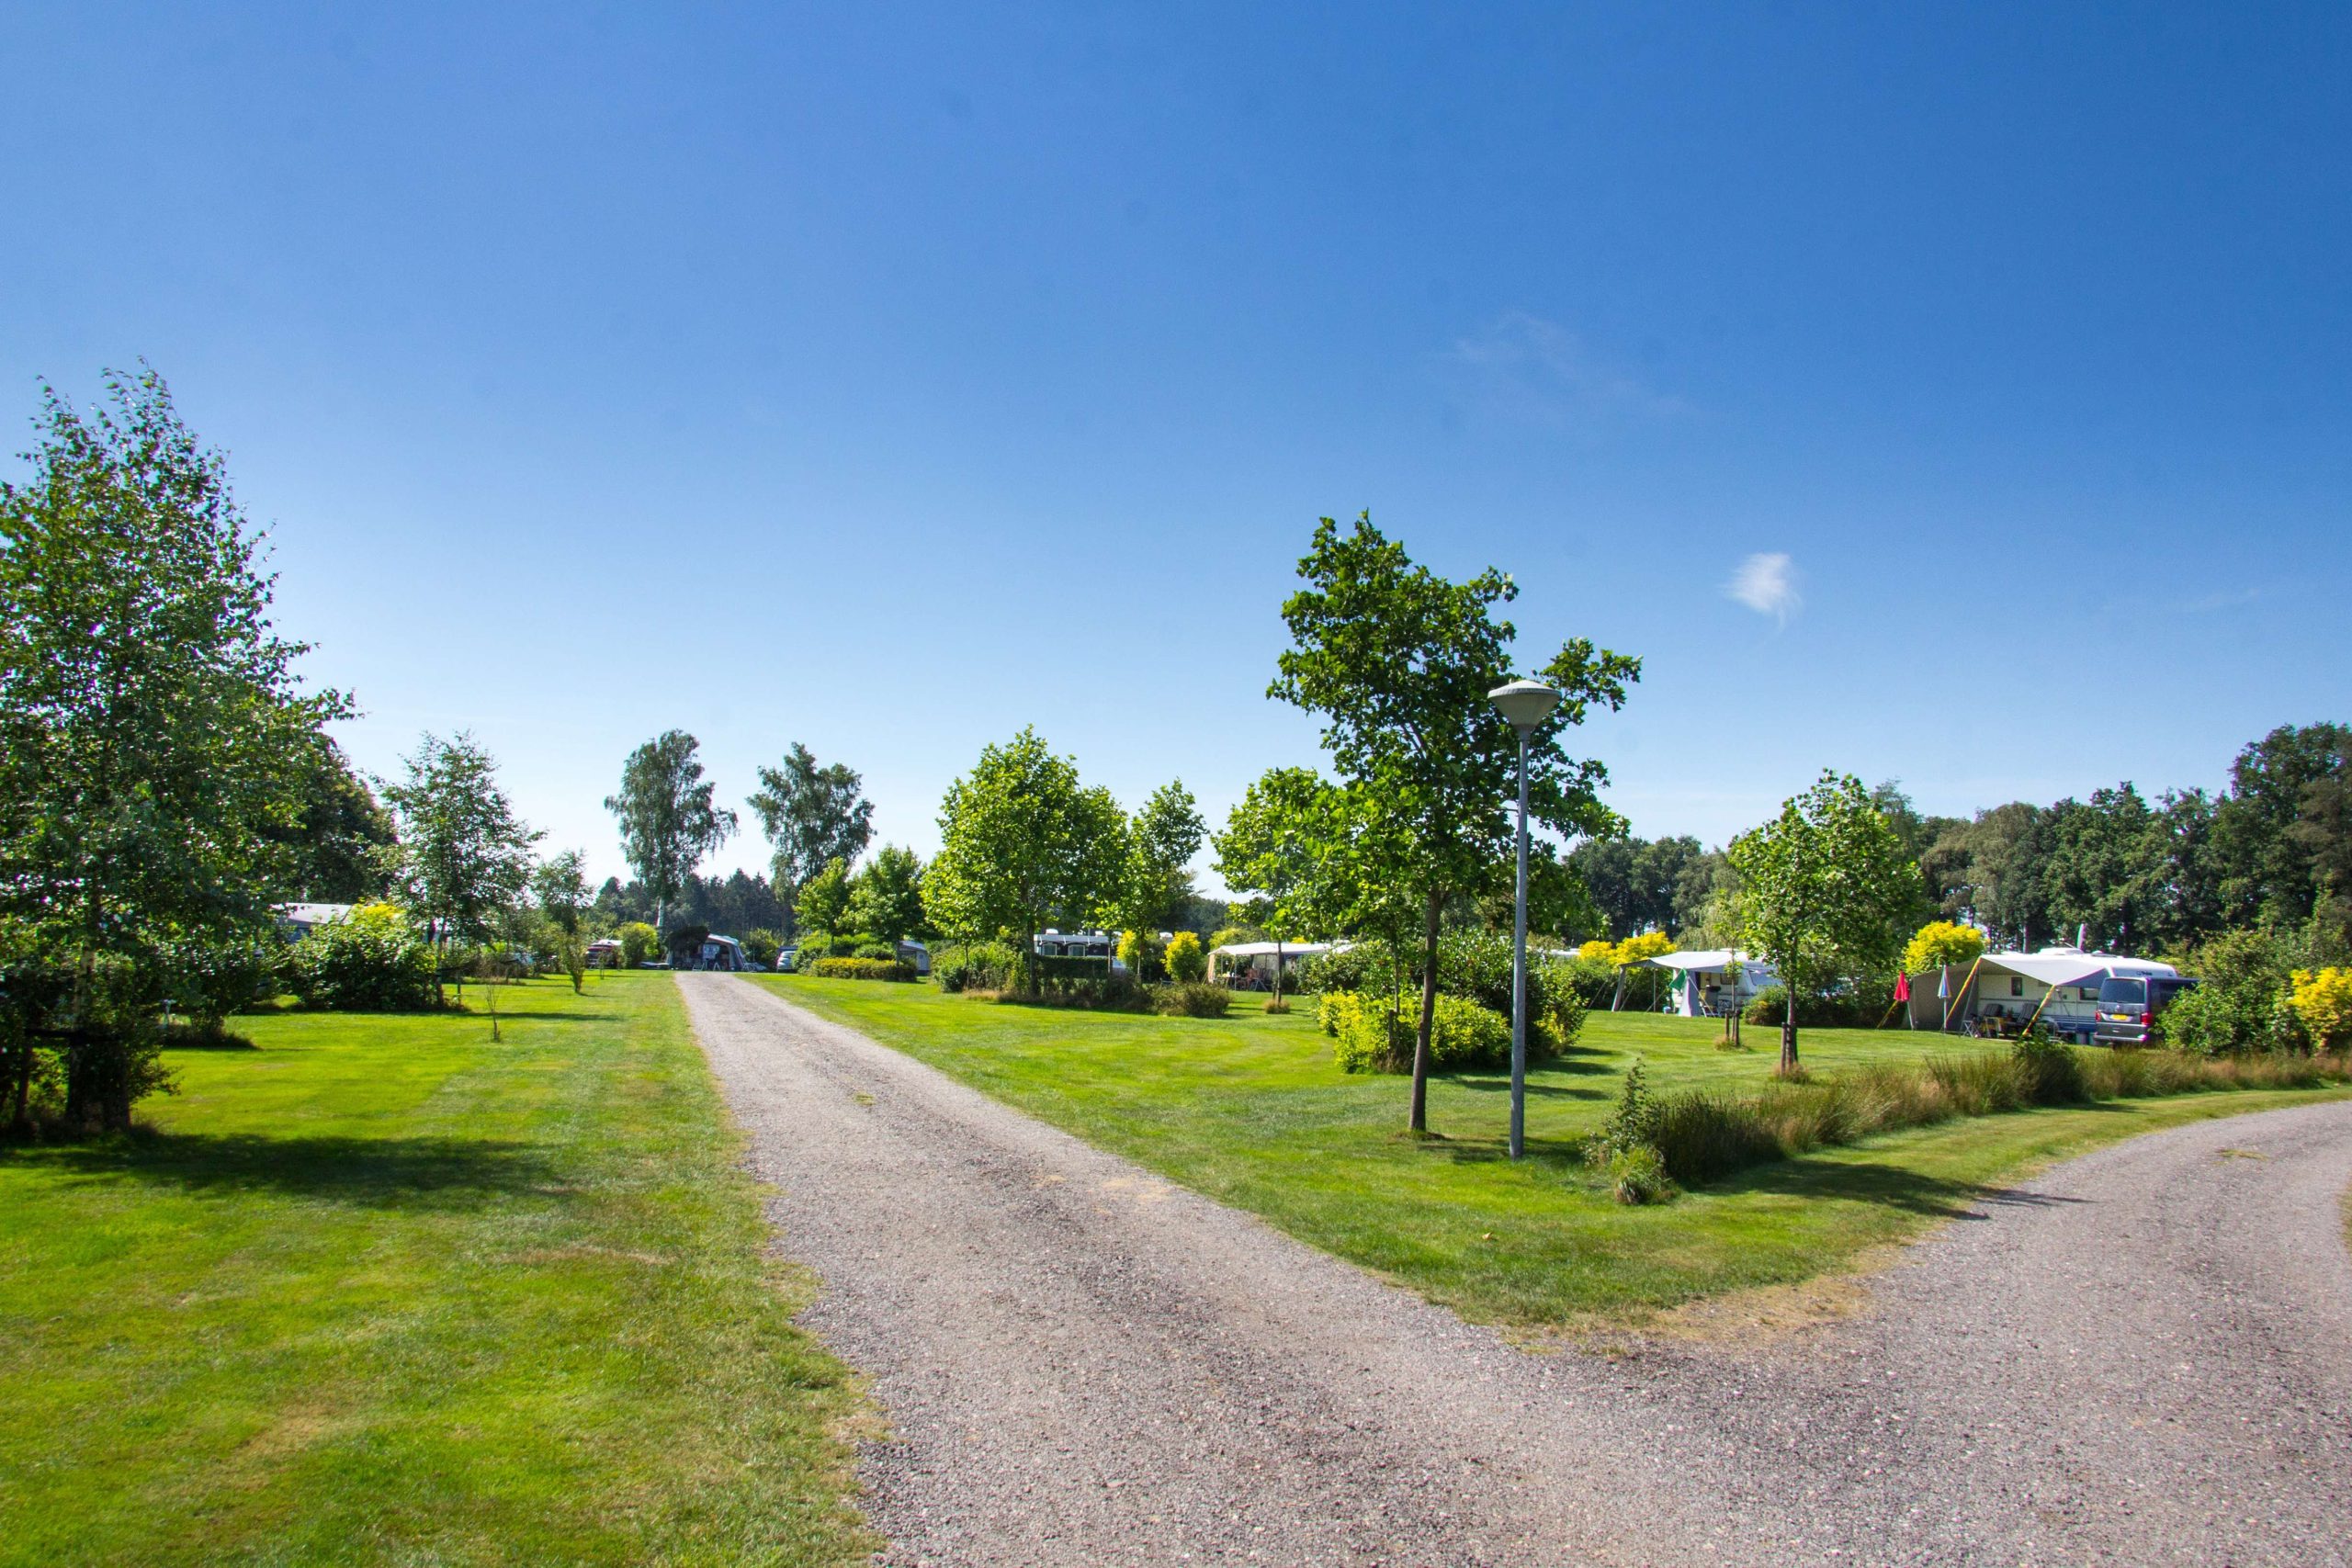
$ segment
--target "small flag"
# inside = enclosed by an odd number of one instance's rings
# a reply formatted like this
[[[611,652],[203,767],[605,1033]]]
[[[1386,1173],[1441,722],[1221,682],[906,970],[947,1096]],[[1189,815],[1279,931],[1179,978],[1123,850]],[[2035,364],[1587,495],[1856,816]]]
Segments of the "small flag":
[[[1949,976],[1948,971],[1939,971],[1939,985],[1937,993],[1939,999],[1949,999]]]
[[[1907,973],[1898,975],[1894,991],[1894,1000],[1898,1002],[1907,1002],[1911,997],[1911,988]]]

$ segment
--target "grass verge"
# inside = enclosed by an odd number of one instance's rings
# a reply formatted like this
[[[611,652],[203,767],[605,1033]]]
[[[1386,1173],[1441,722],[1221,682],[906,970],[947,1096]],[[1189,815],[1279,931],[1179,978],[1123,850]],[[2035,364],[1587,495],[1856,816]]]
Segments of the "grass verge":
[[[1756,1093],[1770,1084],[1773,1051],[1721,1052],[1716,1023],[1645,1015],[1595,1015],[1577,1050],[1530,1072],[1529,1160],[1514,1167],[1505,1156],[1509,1084],[1501,1075],[1456,1075],[1431,1083],[1431,1140],[1403,1137],[1405,1080],[1340,1073],[1310,1009],[1278,1016],[1242,1007],[1220,1021],[1080,1012],[966,1000],[933,989],[782,976],[755,981],[937,1067],[981,1090],[1219,1200],[1257,1213],[1300,1239],[1388,1276],[1475,1319],[1521,1325],[1636,1321],[1697,1299],[1809,1280],[1984,1201],[2027,1169],[2117,1139],[2192,1120],[2298,1103],[2341,1090],[2208,1092],[1947,1122],[1751,1168],[1663,1205],[1618,1205],[1581,1160],[1582,1143],[1604,1120],[1626,1066],[1638,1055],[1656,1090]],[[1939,1035],[1817,1029],[1802,1036],[1808,1066],[1826,1073],[1917,1061],[1950,1049]]]
[[[171,1051],[183,1094],[149,1103],[149,1130],[107,1143],[0,1149],[0,1561],[29,1562],[848,1563],[873,1546],[852,1509],[845,1427],[861,1410],[847,1373],[788,1320],[806,1289],[772,1265],[757,1195],[667,975],[610,975],[577,999],[561,981],[512,987],[500,999],[502,1043],[482,1017],[264,1016],[236,1021],[255,1048]]]

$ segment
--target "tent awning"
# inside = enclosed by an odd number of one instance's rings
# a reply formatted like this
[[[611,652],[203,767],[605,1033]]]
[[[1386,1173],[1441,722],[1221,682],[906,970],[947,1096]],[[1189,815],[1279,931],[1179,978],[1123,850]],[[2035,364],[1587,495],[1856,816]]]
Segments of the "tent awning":
[[[1983,968],[2023,976],[2052,987],[2072,986],[2111,974],[2122,976],[2171,976],[2178,973],[2171,964],[2114,954],[2060,949],[2044,949],[2033,953],[1985,953],[1980,962]]]
[[[1689,971],[1716,971],[1724,969],[1735,963],[1752,968],[1770,968],[1769,964],[1737,950],[1702,950],[1662,954],[1644,961],[1653,965],[1671,970]]]

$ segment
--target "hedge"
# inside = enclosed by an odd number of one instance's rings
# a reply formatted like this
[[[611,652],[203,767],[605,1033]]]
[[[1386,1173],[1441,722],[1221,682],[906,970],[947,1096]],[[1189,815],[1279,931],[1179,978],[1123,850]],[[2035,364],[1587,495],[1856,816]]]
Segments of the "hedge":
[[[816,960],[806,971],[816,977],[884,981],[912,981],[917,977],[914,965],[901,961],[857,957],[828,957]]]

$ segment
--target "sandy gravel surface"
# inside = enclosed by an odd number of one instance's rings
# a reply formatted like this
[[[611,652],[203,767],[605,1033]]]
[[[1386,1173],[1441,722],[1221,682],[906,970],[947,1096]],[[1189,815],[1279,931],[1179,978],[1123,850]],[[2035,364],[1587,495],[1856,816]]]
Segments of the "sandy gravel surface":
[[[2336,1197],[2352,1179],[2352,1103],[2180,1128],[2073,1162],[1944,1233],[1873,1282],[1874,1308],[1853,1324],[1753,1351],[1652,1346],[1633,1356],[1538,1355],[1040,1123],[733,976],[680,975],[695,1027],[767,1181],[782,1250],[817,1271],[825,1290],[803,1319],[870,1379],[892,1433],[863,1455],[868,1509],[896,1564],[2081,1562],[2352,1563],[2352,1277]]]

